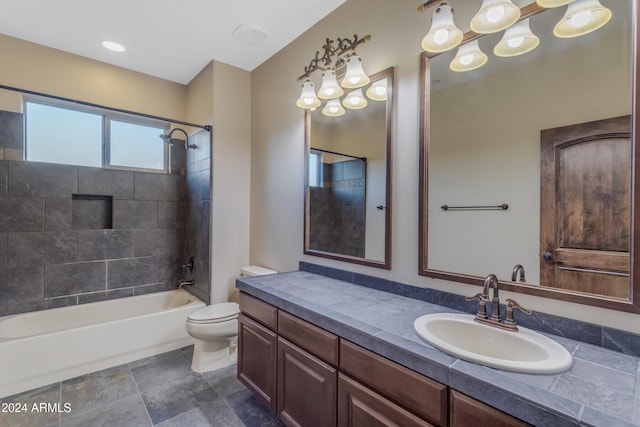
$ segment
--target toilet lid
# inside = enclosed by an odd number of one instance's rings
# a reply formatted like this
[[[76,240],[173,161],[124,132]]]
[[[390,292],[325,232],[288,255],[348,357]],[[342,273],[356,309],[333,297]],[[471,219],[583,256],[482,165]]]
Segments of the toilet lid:
[[[188,320],[196,322],[209,322],[207,323],[221,322],[237,318],[239,311],[239,307],[237,303],[233,302],[228,302],[226,303],[220,303],[207,306],[195,311],[188,316]]]

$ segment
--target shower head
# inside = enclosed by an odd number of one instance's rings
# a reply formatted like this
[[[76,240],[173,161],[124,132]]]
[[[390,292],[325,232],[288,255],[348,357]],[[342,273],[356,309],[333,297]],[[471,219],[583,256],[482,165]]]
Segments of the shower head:
[[[169,145],[173,145],[173,140],[170,136],[165,134],[158,135],[163,141]]]
[[[172,138],[172,134],[177,131],[179,131],[183,133],[185,137],[184,142],[185,146],[185,150],[191,149],[195,149],[198,147],[194,144],[189,144],[188,137],[188,135],[185,130],[184,130],[180,128],[175,128],[172,130],[167,134],[162,134],[158,136],[166,143],[170,145],[172,145],[177,141],[181,141],[176,139]]]

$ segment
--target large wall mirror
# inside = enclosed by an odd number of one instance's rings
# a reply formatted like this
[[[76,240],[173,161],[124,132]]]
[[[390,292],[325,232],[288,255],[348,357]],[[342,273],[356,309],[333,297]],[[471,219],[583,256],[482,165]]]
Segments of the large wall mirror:
[[[489,59],[483,67],[467,72],[454,72],[449,68],[457,49],[437,55],[423,54],[421,58],[422,81],[421,150],[420,275],[479,285],[487,274],[496,273],[503,289],[631,312],[640,312],[640,236],[635,215],[639,194],[637,162],[635,106],[637,95],[636,82],[637,0],[601,0],[602,4],[612,11],[614,17],[600,29],[575,38],[555,38],[552,28],[562,19],[567,7],[543,9],[533,3],[522,8],[522,19],[529,19],[532,32],[541,39],[537,49],[516,57],[498,57],[492,52],[504,33],[486,35],[466,34],[463,43],[476,40]]]
[[[371,76],[371,83],[361,91],[367,94],[369,88],[386,88],[386,96],[367,97],[367,106],[361,109],[348,109],[342,116],[327,116],[319,109],[305,112],[306,181],[305,204],[305,232],[304,253],[387,269],[391,268],[390,238],[391,228],[391,143],[394,69],[390,68]]]

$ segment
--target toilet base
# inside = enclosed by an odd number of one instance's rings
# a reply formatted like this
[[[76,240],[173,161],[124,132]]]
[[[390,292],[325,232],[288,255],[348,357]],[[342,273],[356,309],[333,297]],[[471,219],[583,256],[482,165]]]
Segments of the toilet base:
[[[196,372],[203,372],[210,371],[222,368],[237,362],[237,337],[230,340],[214,341],[207,341],[196,339],[194,348],[191,369]]]

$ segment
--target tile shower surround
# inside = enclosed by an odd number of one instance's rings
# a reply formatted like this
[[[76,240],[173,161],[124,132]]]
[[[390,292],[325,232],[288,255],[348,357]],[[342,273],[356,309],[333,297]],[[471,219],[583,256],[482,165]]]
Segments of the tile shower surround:
[[[323,187],[310,187],[310,248],[322,251],[360,257],[365,257],[366,171],[366,162],[358,159],[348,161],[332,163],[323,163]]]
[[[198,153],[198,180],[189,179],[195,160],[187,163],[184,148],[177,144],[172,147],[174,174],[150,173],[0,159],[0,316],[142,294],[175,288],[178,279],[184,276],[180,267],[188,258],[187,251],[198,259],[209,260],[209,233],[208,168],[203,166],[210,157],[209,135],[205,132],[206,139],[199,135],[202,154]],[[22,114],[0,112],[0,122],[7,126],[0,128],[0,149],[14,150],[22,144]],[[112,206],[112,214],[107,222],[112,228],[96,228],[95,218],[98,213],[90,204],[96,201],[74,200],[72,195],[107,196]],[[208,260],[197,269],[198,296],[208,301]],[[190,235],[195,229],[197,236]]]

